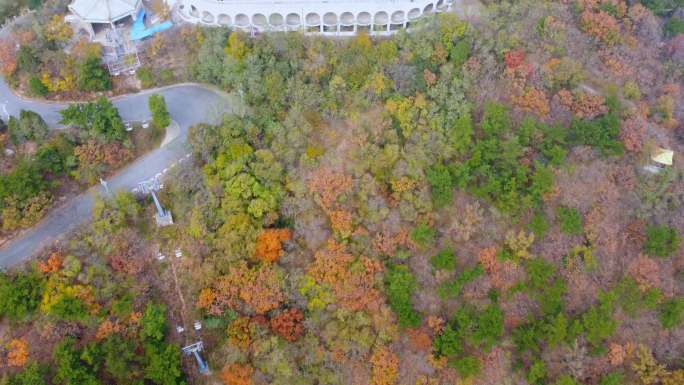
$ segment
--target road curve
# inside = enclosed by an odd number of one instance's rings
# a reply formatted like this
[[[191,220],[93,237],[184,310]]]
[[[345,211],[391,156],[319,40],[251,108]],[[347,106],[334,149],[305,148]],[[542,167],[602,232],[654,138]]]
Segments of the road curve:
[[[188,127],[198,123],[216,123],[222,114],[231,110],[228,96],[222,92],[197,84],[180,84],[117,97],[111,99],[124,121],[141,121],[150,119],[147,99],[150,94],[157,93],[164,96],[171,118],[180,125],[180,134],[167,144],[146,154],[129,165],[108,180],[110,191],[130,190],[136,186],[138,182],[151,178],[176,164],[180,159],[184,159],[189,152],[187,141]],[[58,240],[78,226],[90,220],[95,193],[102,193],[102,187],[95,186],[51,210],[42,221],[13,239],[0,248],[0,268],[8,268],[28,260],[44,247]],[[70,103],[56,103],[23,99],[14,94],[2,78],[0,78],[0,116],[6,121],[9,115],[17,116],[22,109],[31,110],[40,114],[51,128],[60,128],[60,118],[59,111]]]

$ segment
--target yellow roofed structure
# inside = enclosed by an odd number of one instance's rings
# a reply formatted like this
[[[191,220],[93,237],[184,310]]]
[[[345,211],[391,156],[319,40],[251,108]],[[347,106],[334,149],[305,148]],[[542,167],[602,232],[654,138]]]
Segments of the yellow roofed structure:
[[[671,166],[673,163],[673,151],[671,150],[660,148],[656,148],[652,154],[652,159],[653,161],[662,165]]]

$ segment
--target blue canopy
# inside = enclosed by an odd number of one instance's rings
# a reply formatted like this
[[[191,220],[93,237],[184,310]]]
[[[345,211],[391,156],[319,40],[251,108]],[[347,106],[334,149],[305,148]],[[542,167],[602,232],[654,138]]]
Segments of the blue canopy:
[[[144,22],[145,14],[144,8],[141,8],[137,16],[136,20],[131,28],[130,35],[131,40],[140,40],[151,36],[159,32],[163,31],[172,27],[172,21],[166,21],[162,23],[153,25],[146,29]]]

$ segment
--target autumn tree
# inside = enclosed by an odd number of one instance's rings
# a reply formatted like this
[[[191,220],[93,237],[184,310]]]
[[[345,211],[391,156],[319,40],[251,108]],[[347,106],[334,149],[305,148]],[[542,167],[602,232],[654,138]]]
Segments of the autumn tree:
[[[9,39],[2,39],[0,42],[0,70],[5,77],[9,76],[13,74],[17,67],[17,60],[16,53],[15,42]]]
[[[279,259],[283,252],[282,247],[282,243],[291,239],[291,233],[289,229],[264,229],[258,236],[256,241],[255,256],[260,260],[266,262],[274,262]]]
[[[274,332],[288,341],[293,342],[300,338],[304,331],[302,322],[304,318],[304,316],[301,310],[296,308],[292,308],[282,312],[271,318],[270,323],[271,327]]]
[[[58,252],[51,252],[46,261],[38,261],[37,265],[39,270],[44,273],[54,273],[60,270],[64,259],[62,255]]]
[[[65,15],[56,14],[49,20],[45,26],[43,31],[43,35],[46,40],[54,42],[65,43],[69,41],[73,34],[73,30],[71,26],[64,20]]]
[[[277,267],[268,263],[263,263],[250,268],[245,261],[241,261],[229,267],[227,274],[219,277],[214,286],[212,292],[205,290],[201,292],[203,297],[196,305],[212,314],[220,314],[227,309],[240,310],[244,305],[248,309],[259,314],[263,314],[278,307],[281,302],[286,298],[282,290],[283,272]]]
[[[380,347],[374,351],[370,359],[372,367],[372,385],[392,385],[396,383],[398,375],[398,359],[395,353],[386,347]]]
[[[329,286],[334,294],[339,304],[344,308],[352,310],[359,310],[377,305],[381,297],[380,291],[375,288],[375,275],[383,271],[382,263],[364,256],[357,258],[347,251],[346,246],[330,239],[325,247],[316,252],[313,263],[309,266],[308,273],[317,283]]]
[[[224,384],[225,385],[252,385],[252,379],[251,379],[254,369],[250,366],[237,363],[234,363],[229,365],[224,366],[220,374],[220,377]]]
[[[24,366],[28,360],[29,354],[28,342],[24,338],[20,338],[11,340],[7,346],[9,351],[7,357],[7,361],[9,366],[20,367]]]

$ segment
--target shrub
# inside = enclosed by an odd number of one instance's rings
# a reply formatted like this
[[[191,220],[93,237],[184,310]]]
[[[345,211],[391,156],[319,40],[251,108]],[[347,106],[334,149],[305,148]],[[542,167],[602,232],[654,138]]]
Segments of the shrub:
[[[559,378],[551,385],[581,385],[580,383],[571,376],[566,374],[559,376]]]
[[[536,360],[530,367],[526,375],[526,379],[529,384],[534,385],[539,385],[543,384],[547,374],[546,367],[543,360]]]
[[[49,92],[48,88],[45,85],[40,79],[39,77],[34,75],[29,79],[28,84],[30,94],[33,96],[43,97],[47,95]]]
[[[462,354],[463,350],[460,334],[453,329],[450,325],[446,325],[443,329],[440,334],[435,337],[433,341],[433,348],[436,355],[440,357],[442,356],[446,357],[459,355]]]
[[[439,208],[447,206],[451,203],[453,198],[452,191],[453,182],[448,168],[443,165],[439,164],[428,169],[426,173],[427,179],[431,187],[432,199],[435,207]]]
[[[556,215],[559,222],[560,228],[562,232],[573,235],[578,235],[582,233],[582,218],[578,211],[574,208],[561,206],[556,209]]]
[[[404,328],[411,327],[416,327],[420,324],[421,320],[420,314],[413,309],[412,302],[412,296],[416,286],[416,280],[406,265],[391,265],[385,274],[386,292],[389,304],[397,316],[400,327]]]
[[[150,341],[159,342],[163,340],[165,334],[166,324],[166,318],[165,314],[166,308],[164,305],[157,305],[150,303],[148,303],[142,317],[141,322],[142,327],[140,333],[143,338]]]
[[[44,286],[44,279],[36,272],[30,272],[26,273],[18,273],[14,276],[10,276],[5,273],[0,273],[0,315],[9,317],[14,320],[22,319],[35,311],[40,303],[43,294]]]
[[[658,317],[662,326],[667,329],[675,328],[682,324],[682,320],[684,313],[684,298],[673,298],[666,301],[661,305],[658,313]]]
[[[455,314],[452,322],[452,326],[462,337],[465,341],[474,346],[481,346],[487,350],[497,343],[503,335],[504,330],[503,325],[503,313],[500,307],[496,304],[491,304],[479,311],[475,308],[471,306],[465,306],[460,308]]]
[[[142,67],[136,70],[136,75],[137,79],[141,82],[141,88],[152,88],[155,84],[155,80],[154,75],[151,69],[147,67]]]
[[[45,140],[49,135],[49,130],[47,125],[40,115],[32,111],[26,110],[21,110],[18,119],[13,116],[10,117],[8,123],[8,131],[13,143],[20,144],[29,141],[34,141],[39,143]]]
[[[599,303],[587,311],[582,317],[582,325],[586,333],[586,341],[596,349],[600,350],[604,341],[614,333],[618,325],[618,321],[613,318],[613,303],[615,299],[614,293],[609,293],[600,294]]]
[[[661,290],[657,288],[648,288],[644,291],[633,278],[623,278],[613,289],[616,295],[617,303],[627,315],[633,318],[637,316],[639,311],[655,309],[660,301],[662,294]]]
[[[480,360],[475,357],[469,356],[450,361],[450,365],[456,369],[461,377],[466,378],[472,377],[478,375],[481,370],[481,365]]]
[[[466,269],[457,276],[454,280],[446,282],[440,286],[439,291],[440,296],[444,299],[449,298],[454,298],[458,296],[465,285],[470,282],[482,275],[484,272],[483,266],[479,264],[474,267],[470,269]]]
[[[641,3],[648,8],[654,13],[660,16],[664,16],[670,14],[673,10],[682,5],[682,0],[642,0]]]
[[[492,102],[488,102],[485,104],[483,116],[481,123],[481,127],[487,136],[494,136],[502,134],[509,131],[511,127],[511,123],[508,110],[503,104]]]
[[[79,64],[78,69],[77,81],[79,89],[83,91],[106,91],[112,89],[112,84],[111,79],[107,71],[103,67],[99,58],[94,56],[92,56],[87,58]]]
[[[152,122],[156,127],[161,128],[167,127],[171,123],[170,117],[165,100],[163,96],[158,94],[154,94],[149,97],[148,101],[149,109],[152,115]]]
[[[412,230],[410,234],[411,239],[420,247],[425,248],[431,246],[436,236],[436,231],[429,226],[425,223],[421,223]]]
[[[675,36],[679,34],[684,34],[684,20],[675,17],[671,17],[673,18],[668,19],[663,28],[664,32],[666,36]]]
[[[46,369],[33,362],[29,364],[19,372],[9,377],[6,385],[42,385],[47,384],[45,377]]]
[[[453,251],[450,247],[446,249],[442,250],[437,254],[430,258],[430,262],[433,268],[435,269],[451,271],[456,267],[456,259]]]
[[[540,240],[540,241],[544,239],[544,236],[549,227],[548,220],[543,212],[537,212],[532,218],[528,224],[528,228],[534,235],[536,239]]]
[[[622,385],[624,382],[624,374],[621,372],[611,372],[600,378],[599,385]]]
[[[619,139],[620,129],[620,119],[612,112],[610,112],[594,120],[582,120],[576,119],[572,121],[569,136],[572,143],[591,146],[599,150],[603,156],[614,156],[621,155],[623,151],[622,143]]]
[[[65,109],[60,111],[61,119],[60,123],[66,125],[71,125],[85,129],[85,136],[96,139],[102,143],[108,143],[114,141],[122,142],[126,136],[124,124],[120,116],[117,108],[106,97],[100,97],[94,102],[73,104]]]
[[[646,230],[646,240],[644,244],[644,250],[648,255],[662,257],[668,257],[676,252],[679,245],[680,238],[675,228],[664,226],[648,226]]]

